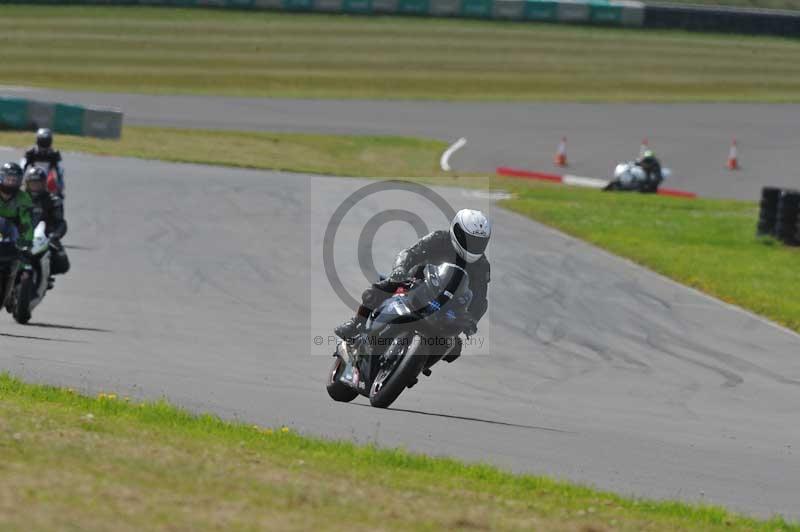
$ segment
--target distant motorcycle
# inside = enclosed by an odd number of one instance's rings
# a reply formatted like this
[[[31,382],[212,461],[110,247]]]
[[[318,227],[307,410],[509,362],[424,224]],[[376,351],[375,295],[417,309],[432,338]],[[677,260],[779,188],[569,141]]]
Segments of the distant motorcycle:
[[[458,356],[454,350],[458,337],[468,324],[467,309],[472,298],[467,271],[455,264],[445,263],[439,265],[428,264],[422,270],[421,278],[407,282],[371,313],[362,331],[349,342],[339,341],[333,355],[335,359],[329,373],[327,392],[334,401],[348,402],[360,395],[368,397],[372,406],[382,408],[390,406],[406,388],[411,388],[417,383],[419,374],[429,375],[431,366],[440,360],[451,362]]]
[[[651,179],[643,169],[633,161],[629,161],[616,165],[613,178],[604,189],[606,191],[632,191],[644,193],[656,193],[659,187],[671,174],[670,168],[661,168],[662,179]]]
[[[30,320],[33,309],[42,302],[48,289],[50,273],[50,240],[45,233],[45,222],[39,222],[34,231],[34,239],[26,259],[20,258],[20,252],[17,247],[18,231],[12,223],[4,219],[0,219],[0,294],[2,294],[2,304],[18,323],[25,324]]]

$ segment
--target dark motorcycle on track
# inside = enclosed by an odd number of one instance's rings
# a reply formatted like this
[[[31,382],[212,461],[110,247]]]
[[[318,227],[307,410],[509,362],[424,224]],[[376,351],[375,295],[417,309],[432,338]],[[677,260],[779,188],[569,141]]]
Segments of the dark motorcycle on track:
[[[31,249],[21,253],[17,246],[18,232],[14,224],[0,217],[0,295],[2,295],[2,304],[18,323],[25,324],[30,320],[32,311],[43,299],[48,288],[48,281],[50,268],[49,239],[45,234],[44,222],[39,223],[34,232],[34,240]]]
[[[469,321],[467,309],[472,298],[467,271],[455,264],[446,263],[439,265],[426,264],[421,270],[419,277],[406,283],[371,313],[365,325],[356,337],[346,342],[340,340],[333,355],[335,359],[329,373],[327,392],[334,401],[350,402],[360,394],[368,398],[372,406],[382,408],[390,406],[406,388],[411,388],[417,383],[419,374],[430,375],[430,367],[440,360],[451,362],[458,357],[457,343],[461,342],[459,335],[467,328]]]

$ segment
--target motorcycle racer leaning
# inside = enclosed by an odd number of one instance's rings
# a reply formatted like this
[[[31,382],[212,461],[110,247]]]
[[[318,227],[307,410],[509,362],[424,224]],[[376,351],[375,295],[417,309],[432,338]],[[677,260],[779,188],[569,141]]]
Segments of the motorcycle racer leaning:
[[[66,273],[69,269],[69,261],[63,246],[60,241],[67,232],[67,224],[64,217],[63,202],[59,196],[48,192],[46,188],[47,180],[47,173],[41,168],[32,166],[25,172],[24,179],[26,191],[30,196],[33,203],[32,220],[34,225],[41,221],[45,221],[45,233],[50,239],[51,254],[50,259],[51,266],[50,273],[54,275]],[[53,281],[52,277],[49,282],[51,289]]]
[[[636,161],[636,165],[640,167],[645,173],[646,179],[651,183],[660,184],[663,180],[661,165],[654,152],[648,149],[643,152],[641,157]]]
[[[334,329],[335,334],[344,340],[354,337],[366,321],[372,310],[376,308],[386,299],[392,296],[397,287],[411,278],[413,271],[426,264],[452,263],[464,268],[468,274],[473,297],[468,308],[469,318],[469,326],[463,331],[469,336],[475,334],[478,322],[486,312],[488,305],[487,296],[488,284],[490,280],[490,265],[484,253],[491,235],[491,223],[483,213],[477,210],[463,209],[456,214],[448,230],[437,230],[423,237],[417,242],[397,255],[392,272],[388,278],[373,285],[362,293],[362,304],[354,317]],[[461,345],[460,341],[456,343],[458,352],[451,355],[453,361],[460,353]]]
[[[57,179],[57,183],[53,183],[50,190],[63,198],[64,182],[64,174],[61,164],[62,158],[60,152],[52,147],[53,141],[53,135],[51,130],[47,128],[39,128],[36,134],[36,144],[26,151],[23,159],[24,163],[23,170],[27,170],[31,166],[38,162],[43,162],[48,164],[48,172],[55,168]]]

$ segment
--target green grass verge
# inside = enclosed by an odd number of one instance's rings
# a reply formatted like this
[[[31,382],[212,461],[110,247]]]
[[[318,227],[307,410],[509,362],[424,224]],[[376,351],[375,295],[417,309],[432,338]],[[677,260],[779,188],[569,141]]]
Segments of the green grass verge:
[[[335,529],[364,530],[500,529],[519,530],[740,530],[757,531],[800,530],[798,526],[780,520],[756,521],[718,508],[630,499],[541,477],[513,475],[485,465],[467,465],[457,461],[301,436],[288,429],[269,429],[226,422],[210,415],[195,416],[162,402],[136,404],[109,394],[91,398],[53,387],[25,384],[3,373],[0,378],[0,528],[24,530],[78,529],[83,530],[213,530],[226,529],[321,530]]]
[[[755,232],[759,206],[751,202],[704,199],[690,200],[635,194],[606,194],[595,191],[545,185],[515,185],[518,197],[501,203],[506,207],[606,249],[683,283],[772,319],[800,332],[800,284],[797,279],[800,257],[800,250],[783,246],[773,239],[756,239]]]
[[[122,156],[190,163],[221,165],[358,177],[415,177],[444,175],[439,166],[439,158],[448,145],[440,141],[401,137],[329,135],[294,133],[272,133],[143,127],[125,127],[120,141],[63,135],[58,135],[58,147],[63,151],[77,151],[101,155]],[[22,148],[33,143],[33,135],[29,132],[0,132],[0,145]]]
[[[466,20],[272,13],[237,11],[128,7],[0,6],[3,22],[3,60],[0,83],[107,91],[330,98],[403,98],[461,100],[631,101],[739,101],[800,102],[800,40],[749,36]],[[47,35],[36,40],[30,35]]]

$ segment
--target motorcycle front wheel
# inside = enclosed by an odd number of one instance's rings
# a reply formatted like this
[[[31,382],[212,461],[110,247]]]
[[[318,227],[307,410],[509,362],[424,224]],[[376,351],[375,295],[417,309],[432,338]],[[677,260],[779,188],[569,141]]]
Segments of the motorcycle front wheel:
[[[30,306],[33,290],[33,280],[30,274],[23,274],[16,289],[16,294],[15,303],[13,311],[13,316],[16,321],[21,324],[27,324],[31,317]]]
[[[370,390],[370,402],[373,407],[386,408],[390,406],[409,385],[413,385],[416,378],[422,370],[428,357],[416,354],[421,342],[421,337],[415,334],[411,337],[399,337],[396,341],[403,351],[378,371]],[[408,345],[402,345],[401,340],[406,340]]]

